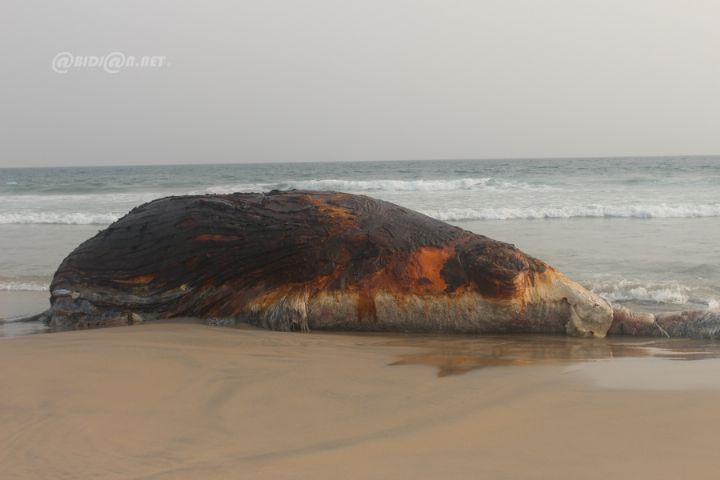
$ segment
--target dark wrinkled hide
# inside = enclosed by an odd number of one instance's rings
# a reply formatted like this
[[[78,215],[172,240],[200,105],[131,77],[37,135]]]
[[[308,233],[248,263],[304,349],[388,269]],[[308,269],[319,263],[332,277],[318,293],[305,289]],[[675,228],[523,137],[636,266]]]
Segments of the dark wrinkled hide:
[[[284,193],[272,192],[268,194],[209,195],[163,198],[141,206],[81,245],[62,262],[52,281],[53,305],[56,321],[65,316],[71,320],[101,318],[103,323],[133,323],[131,312],[161,317],[188,316],[228,318],[238,316],[246,302],[263,292],[303,284],[330,290],[355,290],[362,292],[387,287],[400,292],[420,290],[454,292],[460,288],[471,288],[490,298],[511,297],[515,292],[514,280],[519,272],[543,272],[547,265],[524,254],[512,246],[473,234],[396,205],[362,196],[332,193],[300,192]],[[408,278],[406,266],[422,247],[453,250],[440,266],[440,278]],[[382,271],[382,279],[372,277]]]

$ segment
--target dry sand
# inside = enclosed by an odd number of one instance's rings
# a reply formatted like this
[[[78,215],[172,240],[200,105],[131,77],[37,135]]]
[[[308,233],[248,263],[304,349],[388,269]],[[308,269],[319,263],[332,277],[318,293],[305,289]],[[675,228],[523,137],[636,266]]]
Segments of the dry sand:
[[[499,479],[718,478],[720,467],[717,445],[720,423],[719,359],[675,362],[647,354],[691,359],[712,356],[713,345],[680,344],[667,350],[647,343],[566,340],[561,337],[494,337],[488,339],[283,333],[206,326],[187,322],[70,332],[0,339],[0,477],[4,479],[240,479],[480,478]],[[689,375],[699,381],[688,384],[673,382]]]

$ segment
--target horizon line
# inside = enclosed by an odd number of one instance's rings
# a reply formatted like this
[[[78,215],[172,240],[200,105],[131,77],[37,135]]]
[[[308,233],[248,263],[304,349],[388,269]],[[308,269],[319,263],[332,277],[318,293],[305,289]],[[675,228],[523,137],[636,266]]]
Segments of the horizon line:
[[[384,160],[317,160],[313,161],[303,160],[285,160],[277,161],[273,160],[264,162],[252,161],[219,162],[205,163],[149,163],[145,164],[137,163],[101,165],[97,164],[81,165],[50,165],[28,166],[0,166],[0,170],[21,169],[83,168],[143,167],[166,167],[199,166],[256,165],[281,165],[316,164],[320,163],[327,164],[350,163],[428,162],[493,161],[532,161],[555,160],[576,160],[580,161],[593,160],[633,160],[673,158],[691,159],[696,158],[720,158],[720,153],[710,154],[664,155],[628,155],[606,156],[558,156],[536,157],[523,157],[447,158],[404,159]]]

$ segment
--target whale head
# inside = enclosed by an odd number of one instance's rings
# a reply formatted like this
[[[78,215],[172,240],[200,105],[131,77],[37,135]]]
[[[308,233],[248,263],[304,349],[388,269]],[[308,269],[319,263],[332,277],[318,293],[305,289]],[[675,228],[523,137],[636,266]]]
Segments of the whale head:
[[[568,304],[568,318],[565,327],[567,335],[581,337],[593,337],[604,338],[612,325],[613,319],[613,312],[612,305],[604,299],[561,274],[554,272],[556,276],[553,286],[553,294]]]

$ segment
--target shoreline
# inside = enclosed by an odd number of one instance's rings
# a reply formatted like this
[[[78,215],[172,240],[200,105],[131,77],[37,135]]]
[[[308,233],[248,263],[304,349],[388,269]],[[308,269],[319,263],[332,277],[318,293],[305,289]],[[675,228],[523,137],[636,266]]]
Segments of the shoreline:
[[[56,478],[78,476],[100,478],[329,478],[472,478],[605,479],[609,476],[669,479],[683,475],[695,478],[715,478],[717,464],[714,444],[720,387],[714,380],[719,360],[684,361],[670,360],[681,348],[677,345],[658,357],[659,346],[643,341],[567,341],[560,337],[462,339],[405,335],[304,334],[204,326],[188,320],[4,339],[0,346],[0,422],[0,461],[10,478]],[[617,349],[588,355],[577,349],[610,345],[646,350],[645,358],[620,358]],[[667,379],[698,378],[696,383],[676,385]],[[442,375],[442,365],[459,365],[459,369]],[[491,360],[517,360],[513,363],[493,365]]]
[[[42,333],[55,333],[56,331],[39,322],[33,321],[23,321],[24,318],[30,318],[46,311],[50,307],[49,298],[51,294],[47,291],[7,291],[0,290],[0,339]],[[638,312],[663,313],[679,312],[683,310],[677,306],[667,305],[650,307],[646,305],[634,303],[619,302],[615,305],[626,306]],[[477,338],[479,334],[467,334],[447,332],[427,332],[420,335],[441,336],[461,336],[465,335],[469,338]],[[154,320],[149,323],[155,324],[165,322],[171,322],[185,321],[186,319],[175,318],[161,321]],[[380,331],[376,332],[363,332],[370,334],[377,333],[381,335],[392,333]],[[491,334],[485,334],[481,336],[490,338],[497,335]],[[616,340],[622,337],[612,335],[611,339]],[[199,319],[195,319],[195,323],[206,323]],[[505,334],[516,337],[525,334]],[[342,329],[333,333],[343,334]],[[325,331],[319,330],[314,333],[320,333]],[[235,328],[245,328],[239,325]],[[711,309],[707,311],[715,311]]]
[[[49,330],[44,324],[35,321],[29,322],[17,320],[36,315],[43,312],[50,306],[49,301],[49,292],[45,291],[0,291],[0,341],[10,338],[48,332]]]
[[[41,313],[50,306],[49,300],[50,296],[50,291],[0,291],[0,321],[5,320],[11,320]]]

